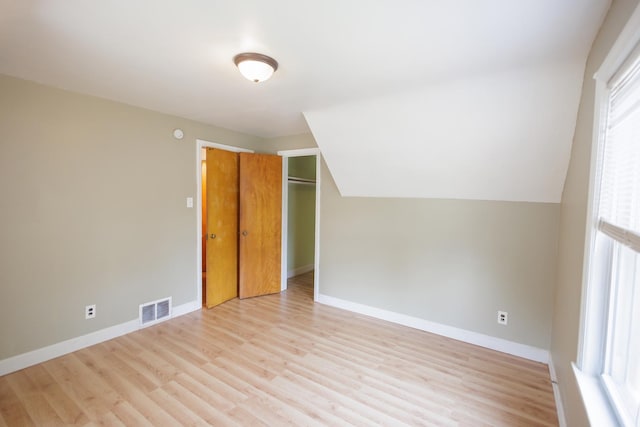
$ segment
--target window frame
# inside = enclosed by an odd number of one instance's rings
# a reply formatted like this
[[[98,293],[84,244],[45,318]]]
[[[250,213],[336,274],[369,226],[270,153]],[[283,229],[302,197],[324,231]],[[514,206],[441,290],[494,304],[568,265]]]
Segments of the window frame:
[[[583,291],[577,362],[572,365],[591,425],[616,425],[624,415],[619,413],[612,401],[616,399],[615,393],[611,394],[604,375],[606,368],[606,354],[611,286],[611,267],[616,249],[614,241],[599,230],[598,210],[600,195],[601,174],[603,166],[603,151],[609,108],[610,82],[618,76],[632,58],[640,57],[640,4],[635,10],[594,77],[596,84],[593,136],[588,197],[583,274]]]

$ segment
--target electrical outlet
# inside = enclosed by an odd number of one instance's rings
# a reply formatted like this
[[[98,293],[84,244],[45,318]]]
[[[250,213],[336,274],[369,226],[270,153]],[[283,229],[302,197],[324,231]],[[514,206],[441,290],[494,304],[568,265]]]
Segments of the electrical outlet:
[[[505,325],[509,324],[508,323],[508,312],[502,311],[498,311],[497,320],[498,324]]]
[[[92,305],[87,305],[85,308],[85,319],[88,319],[95,318],[96,314],[96,305],[94,304]]]

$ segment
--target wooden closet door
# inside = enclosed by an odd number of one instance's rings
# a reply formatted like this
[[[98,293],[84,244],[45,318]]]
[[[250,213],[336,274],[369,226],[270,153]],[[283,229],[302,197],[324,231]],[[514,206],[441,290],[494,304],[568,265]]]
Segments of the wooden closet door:
[[[239,276],[239,297],[244,298],[281,292],[281,241],[282,187],[282,158],[274,155],[240,153],[240,178],[239,193],[240,197]]]
[[[207,224],[206,251],[206,306],[210,308],[238,296],[238,190],[239,166],[237,153],[207,147],[206,158]]]

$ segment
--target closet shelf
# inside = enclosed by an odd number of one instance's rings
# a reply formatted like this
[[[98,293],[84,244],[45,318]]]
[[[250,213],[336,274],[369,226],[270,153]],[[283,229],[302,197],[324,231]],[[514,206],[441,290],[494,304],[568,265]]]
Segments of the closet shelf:
[[[289,176],[288,178],[288,182],[294,184],[298,184],[315,185],[316,183],[315,179],[310,179],[298,177]]]

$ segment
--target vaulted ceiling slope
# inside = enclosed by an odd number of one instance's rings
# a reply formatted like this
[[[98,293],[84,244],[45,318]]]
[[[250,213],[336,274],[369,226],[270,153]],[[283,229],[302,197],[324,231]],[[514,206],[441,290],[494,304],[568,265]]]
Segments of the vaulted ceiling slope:
[[[111,99],[268,138],[312,131],[343,196],[428,197],[558,202],[565,175],[587,53],[611,0],[327,0],[319,1],[257,0],[195,0],[169,1],[147,0],[0,0],[0,73]],[[233,55],[254,50],[275,57],[281,66],[270,81],[257,85],[243,79],[232,64]]]
[[[342,195],[349,196],[443,198],[544,202],[559,202],[568,165],[584,67],[581,63],[563,64],[524,68],[471,77],[413,89],[405,93],[390,95],[305,113],[308,122]]]

